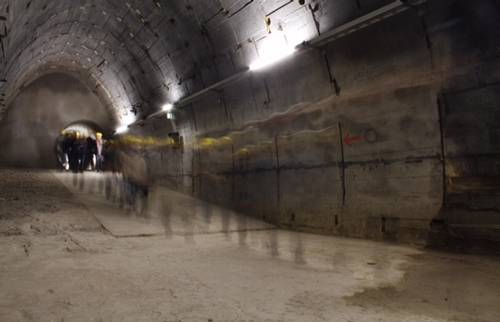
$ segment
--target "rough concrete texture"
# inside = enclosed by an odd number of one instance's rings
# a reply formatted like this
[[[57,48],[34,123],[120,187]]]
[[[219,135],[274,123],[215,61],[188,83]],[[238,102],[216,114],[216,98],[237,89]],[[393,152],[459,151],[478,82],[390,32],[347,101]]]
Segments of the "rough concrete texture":
[[[68,74],[54,73],[43,76],[27,86],[12,104],[8,114],[0,123],[0,164],[10,166],[38,168],[53,168],[57,166],[55,150],[56,139],[67,126],[80,121],[93,124],[101,130],[112,131],[114,122],[105,106],[92,91],[79,81]]]
[[[303,50],[269,69],[250,73],[225,87],[207,93],[176,111],[176,127],[186,143],[183,149],[159,149],[149,154],[150,167],[162,183],[198,197],[286,227],[323,233],[425,244],[454,245],[459,239],[467,244],[474,239],[500,242],[498,139],[498,97],[496,84],[500,81],[499,47],[500,11],[497,1],[430,0],[414,8],[415,1],[407,1],[410,9],[318,48]],[[283,7],[283,1],[117,1],[56,1],[2,0],[0,4],[1,22],[9,31],[2,37],[4,52],[1,86],[6,109],[22,88],[22,84],[51,69],[72,70],[88,85],[111,103],[113,117],[123,122],[135,118],[141,119],[158,111],[165,102],[176,102],[251,65],[263,52],[266,42],[276,36],[307,41],[392,2],[379,0],[341,1],[325,0],[293,1]],[[165,137],[171,124],[162,118],[152,118],[131,129],[132,134]],[[271,16],[271,24],[266,27],[265,16]]]
[[[78,175],[73,186],[73,178],[58,174],[58,178],[68,183],[69,190],[50,173],[37,171],[24,172],[0,170],[0,321],[283,321],[486,322],[497,322],[499,313],[500,262],[495,258],[448,254],[374,242],[277,230],[225,229],[222,208],[170,191],[157,198],[153,194],[150,201],[160,207],[155,207],[151,217],[164,216],[167,208],[174,206],[170,214],[170,226],[166,225],[162,235],[145,238],[115,238],[102,229],[95,216],[117,206],[112,202],[115,192],[106,190],[106,182],[111,175]],[[122,211],[121,216],[132,228],[142,219]],[[189,229],[190,223],[203,224],[213,233]],[[209,221],[203,220],[207,208],[213,209]]]
[[[409,11],[332,43],[323,52],[314,50],[303,52],[268,70],[252,74],[217,93],[210,93],[178,112],[178,127],[186,142],[185,149],[151,155],[152,163],[161,156],[163,166],[154,168],[173,186],[210,201],[234,207],[250,215],[287,227],[310,231],[424,244],[449,244],[461,239],[467,243],[477,239],[499,242],[498,173],[498,97],[495,83],[499,81],[498,46],[500,39],[495,28],[481,24],[480,20],[491,16],[500,17],[497,5],[485,0],[477,6],[458,1],[430,1],[420,13]],[[141,129],[147,136],[148,126]]]

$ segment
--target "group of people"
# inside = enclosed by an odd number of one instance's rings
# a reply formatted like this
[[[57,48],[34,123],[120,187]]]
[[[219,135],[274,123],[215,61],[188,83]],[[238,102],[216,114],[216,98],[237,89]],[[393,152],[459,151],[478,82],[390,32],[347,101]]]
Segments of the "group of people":
[[[121,193],[123,204],[128,209],[136,211],[143,215],[147,213],[149,190],[153,180],[149,171],[146,159],[147,152],[145,146],[136,142],[134,143],[123,140],[104,140],[102,133],[96,133],[95,136],[84,135],[80,132],[76,131],[65,131],[59,136],[56,146],[56,151],[59,162],[63,169],[76,173],[92,170],[100,172],[105,168],[113,173],[121,173],[122,177]]]
[[[59,162],[66,170],[70,170],[74,173],[82,172],[88,170],[103,171],[104,153],[104,142],[102,133],[96,133],[95,139],[89,136],[85,138],[80,132],[65,132],[61,136],[57,146]]]

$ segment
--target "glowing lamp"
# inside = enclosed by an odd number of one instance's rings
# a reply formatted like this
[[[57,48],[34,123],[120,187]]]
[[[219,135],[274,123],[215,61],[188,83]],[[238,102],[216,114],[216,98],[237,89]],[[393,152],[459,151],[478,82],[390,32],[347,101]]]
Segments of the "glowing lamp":
[[[173,104],[168,103],[162,106],[162,110],[165,112],[170,112],[172,111],[174,107]]]
[[[266,38],[262,40],[262,44],[259,50],[259,59],[250,65],[250,70],[254,71],[262,69],[270,66],[282,60],[291,55],[296,51],[295,47],[290,45],[287,40],[283,32],[274,32]]]
[[[128,127],[127,125],[123,125],[119,127],[118,127],[115,132],[117,133],[115,134],[120,134],[124,133],[128,131]]]

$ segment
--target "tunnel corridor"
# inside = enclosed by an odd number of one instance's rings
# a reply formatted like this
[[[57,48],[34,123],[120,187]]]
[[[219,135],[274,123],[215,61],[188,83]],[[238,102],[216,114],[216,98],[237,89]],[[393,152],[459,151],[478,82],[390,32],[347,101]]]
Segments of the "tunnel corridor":
[[[500,239],[500,3],[494,0],[79,0],[0,0],[0,249],[0,321],[436,321],[497,321],[500,311],[496,308]],[[56,286],[58,274],[65,278]]]

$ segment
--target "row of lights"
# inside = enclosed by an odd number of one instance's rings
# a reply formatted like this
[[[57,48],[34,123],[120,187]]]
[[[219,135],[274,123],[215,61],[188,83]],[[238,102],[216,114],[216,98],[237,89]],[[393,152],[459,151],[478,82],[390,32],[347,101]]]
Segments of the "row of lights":
[[[173,119],[174,117],[173,115],[174,105],[170,103],[166,103],[168,104],[163,105],[161,110],[166,113],[168,119]],[[133,122],[132,120],[129,124],[125,124],[118,127],[115,131],[116,134],[122,134],[128,131],[130,124],[134,123]]]
[[[263,40],[263,43],[259,51],[259,59],[249,66],[250,71],[258,71],[269,67],[294,54],[296,50],[296,46],[293,46],[288,43],[282,30],[271,34]],[[173,119],[173,113],[175,105],[171,103],[164,104],[161,110],[166,113],[168,119]],[[133,122],[121,126],[116,129],[116,133],[119,134],[125,133]]]

